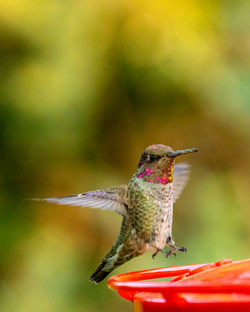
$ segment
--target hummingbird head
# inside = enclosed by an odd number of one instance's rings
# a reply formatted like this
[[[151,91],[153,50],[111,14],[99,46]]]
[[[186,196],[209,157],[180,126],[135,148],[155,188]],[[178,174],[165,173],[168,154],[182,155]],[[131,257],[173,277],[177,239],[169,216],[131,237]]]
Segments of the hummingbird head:
[[[148,182],[154,182],[155,180],[163,184],[170,182],[172,182],[172,178],[174,161],[177,156],[189,153],[197,152],[199,149],[195,148],[184,150],[178,150],[174,151],[171,147],[165,145],[159,144],[155,144],[146,148],[141,155],[138,163],[138,167],[139,173],[137,177],[143,179]]]
[[[147,166],[154,163],[163,163],[161,162],[167,163],[171,161],[172,162],[177,156],[189,153],[198,152],[198,148],[194,148],[185,150],[180,150],[174,151],[171,147],[161,144],[155,144],[146,148],[141,155],[141,156],[138,163],[138,168],[139,168],[143,165]]]

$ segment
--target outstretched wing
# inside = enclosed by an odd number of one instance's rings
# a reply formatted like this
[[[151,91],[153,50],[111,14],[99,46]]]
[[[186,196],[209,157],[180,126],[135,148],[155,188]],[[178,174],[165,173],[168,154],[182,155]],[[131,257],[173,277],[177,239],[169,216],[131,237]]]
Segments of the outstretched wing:
[[[174,202],[178,199],[181,193],[184,188],[189,177],[189,165],[185,163],[180,163],[174,166],[173,179],[173,186],[174,198]]]
[[[67,196],[63,197],[59,197],[40,199],[34,199],[39,200],[65,205],[81,206],[85,207],[98,208],[105,210],[115,211],[124,216],[127,216],[126,193],[127,185],[122,185],[113,187],[101,190],[91,191],[85,193]]]

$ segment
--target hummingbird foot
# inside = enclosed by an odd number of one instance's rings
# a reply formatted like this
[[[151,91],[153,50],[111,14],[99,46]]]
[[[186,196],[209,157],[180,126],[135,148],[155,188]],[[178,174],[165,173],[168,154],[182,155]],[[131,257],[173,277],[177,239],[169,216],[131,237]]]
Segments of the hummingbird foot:
[[[172,255],[176,256],[176,251],[170,250],[169,249],[166,253],[166,257],[167,259],[170,255],[174,254]]]
[[[159,252],[163,252],[163,249],[157,248],[156,252],[152,255],[153,260],[157,255]]]
[[[166,257],[170,256],[172,254],[176,256],[177,252],[177,251],[186,252],[187,252],[187,248],[186,248],[182,246],[183,247],[178,247],[176,246],[174,241],[172,240],[171,236],[169,236],[166,242],[167,245],[171,248],[170,250],[166,252]]]
[[[167,258],[171,255],[172,255],[176,256],[177,252],[177,251],[186,252],[187,252],[187,248],[183,247],[171,246],[172,248],[166,252],[166,258]]]
[[[186,248],[182,246],[183,247],[178,247],[178,251],[185,252],[187,252],[187,248]]]

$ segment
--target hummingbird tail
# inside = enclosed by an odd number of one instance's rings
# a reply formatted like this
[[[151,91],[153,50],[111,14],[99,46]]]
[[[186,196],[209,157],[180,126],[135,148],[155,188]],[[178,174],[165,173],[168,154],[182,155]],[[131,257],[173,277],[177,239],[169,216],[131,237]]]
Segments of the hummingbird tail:
[[[134,243],[133,238],[134,237],[130,238],[131,234],[131,229],[130,224],[128,224],[127,218],[124,217],[122,223],[120,234],[116,242],[109,252],[106,255],[101,262],[101,263],[89,279],[96,284],[100,282],[111,272],[116,268],[122,264],[139,255],[137,249],[137,245]]]
[[[98,283],[102,281],[112,270],[112,269],[108,271],[104,271],[104,268],[107,263],[108,262],[104,260],[98,267],[92,275],[91,274],[90,281],[91,281],[97,284]]]
[[[107,259],[108,260],[104,259],[95,271],[90,278],[90,282],[91,281],[97,284],[98,283],[102,281],[106,276],[116,268],[124,263],[141,254],[142,253],[134,252],[134,251],[128,254],[124,254],[123,251],[126,252],[128,251],[126,249],[122,250],[122,248],[118,251],[122,251],[120,254],[119,252],[112,257]]]

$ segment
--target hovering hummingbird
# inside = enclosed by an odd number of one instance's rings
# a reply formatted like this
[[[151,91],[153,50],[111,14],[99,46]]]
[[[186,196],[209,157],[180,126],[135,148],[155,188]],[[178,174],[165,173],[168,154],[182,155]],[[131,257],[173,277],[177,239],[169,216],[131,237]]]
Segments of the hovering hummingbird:
[[[112,187],[64,197],[47,198],[42,200],[67,205],[94,207],[118,212],[123,217],[121,227],[120,233],[116,242],[103,259],[98,267],[89,279],[97,284],[104,279],[110,272],[120,265],[141,254],[148,250],[153,250],[153,258],[160,252],[165,252],[167,257],[172,254],[175,255],[178,250],[184,252],[188,249],[184,247],[177,247],[172,237],[173,203],[177,200],[183,189],[188,178],[189,167],[186,163],[181,163],[174,166],[175,157],[189,153],[198,152],[197,148],[173,151],[171,147],[160,144],[155,144],[146,148],[141,155],[138,163],[138,167],[136,173],[132,177],[128,184],[121,185]],[[163,251],[166,246],[171,249]]]

